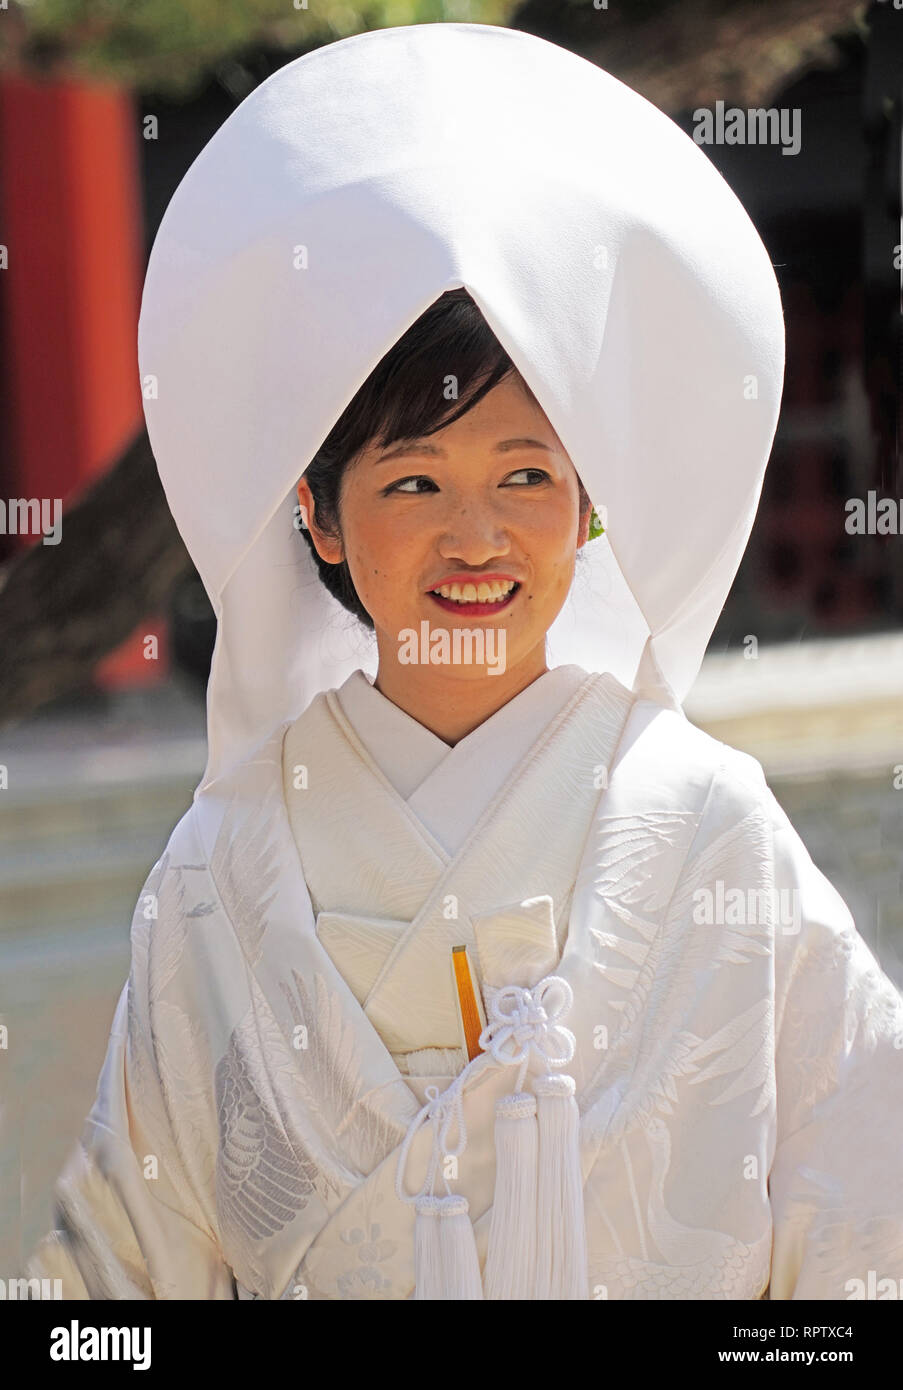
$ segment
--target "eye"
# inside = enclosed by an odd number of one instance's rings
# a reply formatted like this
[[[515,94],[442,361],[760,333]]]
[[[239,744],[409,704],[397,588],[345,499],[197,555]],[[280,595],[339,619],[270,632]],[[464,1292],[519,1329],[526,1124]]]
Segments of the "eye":
[[[544,481],[549,479],[550,475],[545,471],[537,468],[524,468],[510,475],[503,485],[507,485],[513,481],[526,475],[531,475],[527,485],[535,485],[535,483]]]
[[[418,484],[423,483],[428,484],[428,489],[435,489],[435,485],[431,479],[425,475],[417,475],[396,481],[382,490],[384,496],[394,492],[416,493],[422,491]]]

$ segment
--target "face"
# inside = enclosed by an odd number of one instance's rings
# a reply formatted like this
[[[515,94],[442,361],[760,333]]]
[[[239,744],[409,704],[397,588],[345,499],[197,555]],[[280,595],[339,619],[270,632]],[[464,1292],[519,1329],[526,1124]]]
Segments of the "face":
[[[503,629],[506,669],[545,670],[545,635],[563,605],[572,582],[577,549],[587,542],[590,509],[581,516],[577,473],[546,416],[515,376],[504,380],[459,419],[426,438],[381,449],[368,446],[345,470],[340,498],[340,542],[318,530],[313,499],[303,478],[298,487],[299,502],[307,508],[312,539],[321,557],[334,564],[345,557],[357,592],[376,627],[380,673],[412,659],[403,653],[403,632],[421,631],[425,619],[431,634],[441,629]],[[442,679],[471,680],[485,677],[487,667],[462,661],[443,668]]]

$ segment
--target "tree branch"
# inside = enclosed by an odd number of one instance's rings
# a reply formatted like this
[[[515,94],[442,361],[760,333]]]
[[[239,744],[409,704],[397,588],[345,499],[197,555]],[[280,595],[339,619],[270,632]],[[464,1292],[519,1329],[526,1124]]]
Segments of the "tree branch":
[[[48,701],[85,686],[99,660],[129,636],[141,619],[166,607],[178,582],[194,568],[170,513],[156,468],[146,432],[143,428],[117,463],[63,510],[61,541],[58,545],[33,544],[0,569],[0,649],[5,655],[0,667],[0,724],[20,720]]]

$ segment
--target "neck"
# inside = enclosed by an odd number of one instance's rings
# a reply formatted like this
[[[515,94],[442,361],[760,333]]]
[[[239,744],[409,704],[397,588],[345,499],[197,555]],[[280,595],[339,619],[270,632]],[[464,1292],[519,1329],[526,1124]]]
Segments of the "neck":
[[[397,661],[397,643],[385,654],[378,636],[379,660],[374,686],[385,697],[442,740],[452,746],[469,734],[547,671],[544,641],[522,661],[496,675],[477,675],[467,678],[449,676],[447,668],[429,665],[403,665]]]

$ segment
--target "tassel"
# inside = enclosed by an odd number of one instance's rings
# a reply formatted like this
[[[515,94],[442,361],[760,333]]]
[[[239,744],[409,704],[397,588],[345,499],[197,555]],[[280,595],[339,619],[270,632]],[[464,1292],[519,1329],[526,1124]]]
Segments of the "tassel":
[[[538,1138],[536,1097],[528,1092],[515,1092],[496,1101],[494,1135],[496,1159],[496,1176],[485,1272],[485,1298],[491,1300],[532,1300],[535,1279]]]
[[[584,1300],[588,1298],[588,1271],[583,1191],[579,1144],[579,1111],[575,1097],[576,1083],[569,1075],[549,1075],[534,1077],[533,1084],[537,1099],[538,1149],[537,1242],[535,1300]]]
[[[579,1143],[579,1114],[573,1077],[548,1074],[533,1079],[533,1096],[521,1091],[533,1053],[544,1066],[563,1067],[575,1056],[576,1038],[559,1023],[574,1001],[571,986],[563,977],[547,976],[533,987],[507,986],[496,989],[488,1002],[492,1018],[478,1038],[481,1050],[441,1095],[435,1085],[426,1087],[427,1100],[411,1122],[400,1151],[395,1180],[397,1199],[416,1203],[415,1238],[415,1299],[481,1300],[484,1296],[468,1200],[461,1195],[431,1197],[440,1155],[459,1155],[467,1145],[461,1097],[471,1070],[485,1065],[487,1052],[496,1066],[520,1065],[515,1093],[496,1103],[496,1184],[487,1261],[487,1297],[506,1300],[529,1296],[531,1281],[535,1300],[588,1299],[588,1267]],[[404,1173],[410,1146],[421,1124],[429,1118],[434,1128],[432,1155],[424,1188],[416,1195],[405,1192]],[[458,1146],[450,1149],[447,1138],[452,1125],[458,1130]],[[438,1210],[438,1257],[434,1233]]]
[[[440,1200],[432,1196],[421,1196],[415,1203],[414,1254],[415,1287],[414,1300],[435,1300],[443,1297],[443,1275],[440,1236]]]
[[[444,1290],[438,1297],[447,1300],[482,1300],[484,1295],[473,1227],[469,1217],[469,1204],[465,1196],[454,1194],[438,1200],[439,1212],[439,1233]]]

